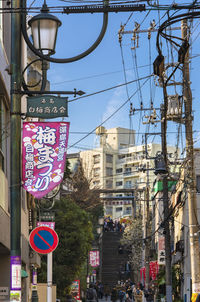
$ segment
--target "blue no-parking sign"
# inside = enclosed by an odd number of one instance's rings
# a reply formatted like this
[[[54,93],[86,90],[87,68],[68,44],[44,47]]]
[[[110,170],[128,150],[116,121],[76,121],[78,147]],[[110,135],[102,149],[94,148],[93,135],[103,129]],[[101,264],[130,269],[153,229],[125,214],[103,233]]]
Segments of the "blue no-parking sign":
[[[52,229],[46,226],[40,226],[38,227],[37,227],[30,233],[29,240],[30,245],[33,250],[41,254],[47,254],[53,252],[56,248],[58,244],[58,236],[56,232]]]

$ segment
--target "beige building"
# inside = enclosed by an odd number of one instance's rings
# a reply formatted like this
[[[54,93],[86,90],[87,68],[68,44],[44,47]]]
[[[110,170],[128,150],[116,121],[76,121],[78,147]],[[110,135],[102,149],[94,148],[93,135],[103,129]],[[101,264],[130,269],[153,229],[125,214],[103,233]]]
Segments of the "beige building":
[[[10,161],[10,146],[12,142],[10,140],[10,74],[8,73],[10,64],[10,57],[11,39],[10,35],[11,19],[10,21],[11,14],[0,14],[0,62],[1,60],[0,69],[0,301],[9,301],[10,287],[10,210],[10,174],[11,170]],[[33,227],[32,210],[35,203],[28,199],[27,194],[22,188],[21,190],[21,250],[22,268],[21,272],[22,290],[22,302],[27,302],[31,300],[31,284],[32,280],[31,273],[33,265],[40,266],[40,258],[37,254],[30,250],[29,243],[29,230]],[[23,43],[22,55],[24,66],[26,66],[27,50],[27,46]],[[0,6],[3,9],[8,9],[9,2],[1,2]],[[24,103],[25,97],[23,97],[22,104],[22,112],[25,112],[25,108]]]
[[[189,224],[189,214],[187,194],[187,182],[188,182],[186,170],[182,169],[181,176],[176,186],[176,190],[171,199],[171,205],[176,208],[173,214],[174,219],[172,232],[173,254],[172,260],[172,264],[176,266],[180,269],[181,273],[180,283],[181,293],[181,297],[186,301],[190,301],[191,285],[191,278],[190,255]],[[194,149],[194,162],[196,178],[196,189],[197,205],[197,209],[198,221],[200,221],[200,165],[200,149]]]
[[[97,136],[100,138],[100,144],[98,148],[86,151],[81,151],[80,154],[81,161],[87,177],[91,183],[91,187],[105,190],[109,190],[104,194],[102,195],[105,207],[105,214],[113,217],[114,219],[133,215],[133,207],[141,209],[143,206],[144,192],[148,181],[151,189],[153,187],[153,183],[156,177],[154,173],[154,162],[157,152],[161,152],[161,147],[159,144],[151,143],[145,146],[146,145],[135,146],[135,131],[128,129],[117,127],[119,128],[106,129],[103,127],[99,127],[96,131]],[[175,147],[168,147],[168,153],[175,153]],[[132,197],[134,194],[134,202]]]

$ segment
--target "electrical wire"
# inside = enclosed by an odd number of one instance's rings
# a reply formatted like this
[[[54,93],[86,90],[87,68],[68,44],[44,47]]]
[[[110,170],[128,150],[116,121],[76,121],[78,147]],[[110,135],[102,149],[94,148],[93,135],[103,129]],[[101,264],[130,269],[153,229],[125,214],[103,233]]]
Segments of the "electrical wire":
[[[68,100],[68,102],[73,102],[80,99],[88,97],[102,93],[106,92],[113,89],[121,87],[125,85],[126,85],[139,81],[137,80],[134,80],[121,84],[108,88],[102,90],[89,94],[78,97],[71,100]],[[141,78],[139,79],[141,80],[148,79],[154,75],[149,75]]]
[[[91,134],[97,129],[95,128],[102,126],[104,124],[111,118],[129,102],[132,97],[134,97],[137,92],[137,90],[129,97],[131,98],[129,98],[119,107],[107,118],[99,125],[96,127],[86,135],[82,138],[80,139],[72,145],[69,147],[71,148],[73,147],[81,141],[88,137]],[[149,78],[149,75],[142,85],[143,86],[148,82]]]

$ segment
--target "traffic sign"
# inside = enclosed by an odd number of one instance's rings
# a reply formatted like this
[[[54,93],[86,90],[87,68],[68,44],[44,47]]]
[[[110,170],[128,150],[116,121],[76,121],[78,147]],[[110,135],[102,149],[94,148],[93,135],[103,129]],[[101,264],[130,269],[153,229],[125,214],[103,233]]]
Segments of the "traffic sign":
[[[30,233],[29,240],[30,245],[33,250],[41,254],[47,254],[53,252],[56,248],[58,244],[58,236],[56,232],[52,229],[46,226],[40,226],[38,227],[37,227]]]

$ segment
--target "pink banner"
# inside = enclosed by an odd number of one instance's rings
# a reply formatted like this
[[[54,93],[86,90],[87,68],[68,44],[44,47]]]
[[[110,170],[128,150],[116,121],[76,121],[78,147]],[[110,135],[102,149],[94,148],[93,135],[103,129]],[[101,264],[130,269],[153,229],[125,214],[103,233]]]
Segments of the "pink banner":
[[[90,251],[89,254],[89,263],[92,267],[96,267],[100,265],[99,251],[97,250],[95,251]]]
[[[51,191],[62,182],[65,168],[66,152],[69,129],[69,122],[24,122],[23,125],[22,157],[22,180],[24,189],[26,190],[38,199],[40,199]]]

